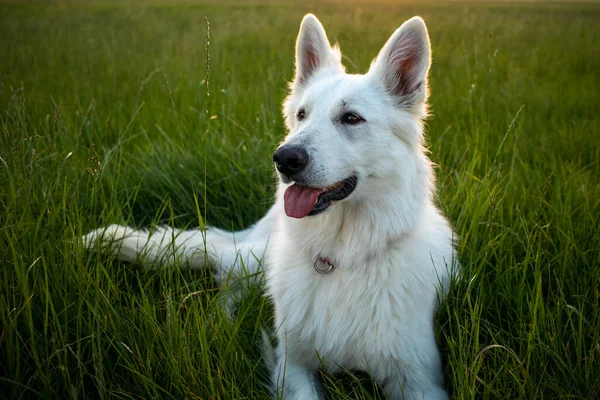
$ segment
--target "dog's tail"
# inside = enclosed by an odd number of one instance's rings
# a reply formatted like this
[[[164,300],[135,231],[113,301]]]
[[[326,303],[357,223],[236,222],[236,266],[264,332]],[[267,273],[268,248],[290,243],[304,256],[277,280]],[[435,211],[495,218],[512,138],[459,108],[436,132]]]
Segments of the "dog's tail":
[[[113,255],[121,261],[130,262],[138,261],[149,267],[157,267],[175,262],[186,264],[191,268],[200,268],[206,264],[205,246],[206,238],[202,231],[183,231],[166,227],[160,227],[153,231],[135,229],[130,227],[118,225],[112,225],[95,230],[82,237],[84,244],[89,251],[98,248],[104,253]]]
[[[159,268],[167,265],[178,264],[183,267],[193,269],[200,269],[209,264],[215,268],[215,278],[220,285],[234,278],[245,276],[257,276],[256,281],[260,280],[261,263],[268,243],[268,236],[253,235],[255,228],[237,233],[228,232],[214,228],[209,228],[205,231],[197,230],[181,230],[169,227],[159,227],[152,231],[146,230],[137,230],[130,227],[118,225],[111,225],[104,228],[97,229],[87,234],[82,237],[85,247],[89,250],[99,249],[102,253],[112,255],[119,260],[126,262],[138,262],[149,268]]]

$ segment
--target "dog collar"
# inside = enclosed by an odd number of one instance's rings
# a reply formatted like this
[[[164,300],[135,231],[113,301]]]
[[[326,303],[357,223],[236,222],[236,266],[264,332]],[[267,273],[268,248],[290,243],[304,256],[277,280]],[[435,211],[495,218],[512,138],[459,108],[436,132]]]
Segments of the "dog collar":
[[[331,272],[335,269],[335,266],[328,257],[317,257],[314,262],[314,268],[318,273],[323,274],[327,274]]]

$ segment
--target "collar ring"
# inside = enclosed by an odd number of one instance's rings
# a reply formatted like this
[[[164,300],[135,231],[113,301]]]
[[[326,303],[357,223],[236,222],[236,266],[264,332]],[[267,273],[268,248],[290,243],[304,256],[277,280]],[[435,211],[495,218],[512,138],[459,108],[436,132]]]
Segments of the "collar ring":
[[[313,266],[316,271],[321,274],[325,274],[330,273],[334,268],[335,270],[335,266],[328,257],[317,257],[314,262]]]

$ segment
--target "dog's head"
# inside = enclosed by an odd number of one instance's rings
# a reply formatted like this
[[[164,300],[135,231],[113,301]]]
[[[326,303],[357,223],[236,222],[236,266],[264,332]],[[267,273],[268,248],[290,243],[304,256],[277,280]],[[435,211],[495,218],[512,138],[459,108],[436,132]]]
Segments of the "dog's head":
[[[422,131],[421,122],[427,111],[427,76],[430,65],[430,43],[424,21],[417,16],[409,20],[396,30],[380,51],[367,73],[363,75],[346,74],[341,62],[341,54],[337,45],[332,47],[321,24],[313,14],[304,16],[296,44],[296,74],[291,86],[291,92],[284,104],[284,116],[289,133],[282,145],[275,151],[273,158],[283,184],[288,185],[284,195],[285,212],[288,216],[298,218],[320,213],[338,201],[354,201],[386,195],[389,191],[406,190],[429,192],[428,182],[423,183],[421,188],[416,188],[415,181],[421,173],[419,169],[425,158],[422,149]]]

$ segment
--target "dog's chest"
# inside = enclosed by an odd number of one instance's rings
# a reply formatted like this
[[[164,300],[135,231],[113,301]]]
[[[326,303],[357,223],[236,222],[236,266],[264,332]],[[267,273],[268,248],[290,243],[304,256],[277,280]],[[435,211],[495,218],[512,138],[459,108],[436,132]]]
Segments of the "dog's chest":
[[[316,359],[316,353],[330,366],[365,369],[368,362],[375,362],[383,357],[389,357],[400,350],[402,335],[408,321],[420,307],[428,308],[425,304],[418,304],[428,297],[416,278],[409,273],[402,274],[403,260],[397,257],[393,266],[390,261],[382,260],[350,269],[338,266],[328,273],[322,274],[315,271],[311,262],[289,259],[285,268],[276,268],[270,276],[270,289],[275,301],[278,329],[284,329],[290,345],[296,348],[295,353]]]

